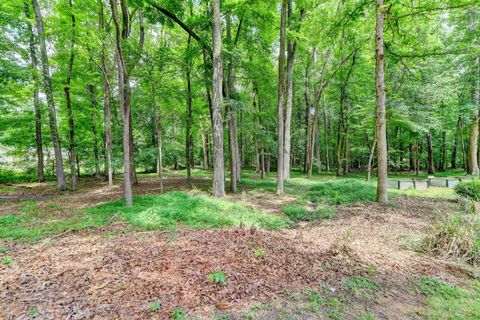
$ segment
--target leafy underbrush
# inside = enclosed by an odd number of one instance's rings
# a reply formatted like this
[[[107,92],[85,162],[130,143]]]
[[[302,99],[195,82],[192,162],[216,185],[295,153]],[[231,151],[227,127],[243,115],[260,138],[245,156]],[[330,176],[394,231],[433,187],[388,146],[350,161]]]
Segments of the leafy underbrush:
[[[17,171],[4,169],[0,169],[0,184],[10,184],[26,182],[31,182],[38,181],[38,177],[36,172],[33,170],[21,171]],[[47,180],[51,180],[55,178],[47,173],[46,178]]]
[[[303,206],[299,204],[293,204],[285,206],[282,210],[291,220],[296,221],[312,221],[320,219],[327,219],[332,218],[336,216],[336,209],[327,206],[319,205],[314,211],[310,211]]]
[[[96,217],[85,214],[80,214],[72,216],[68,218],[62,219],[55,217],[44,216],[40,210],[37,214],[13,215],[8,215],[0,216],[0,239],[13,240],[19,240],[34,241],[67,231],[74,231],[94,227],[98,227],[104,225],[106,221],[101,217]]]
[[[473,181],[465,182],[459,183],[459,184],[455,186],[455,192],[459,195],[463,197],[467,198],[471,200],[478,201],[480,200],[480,180],[475,180]]]
[[[317,183],[312,185],[304,196],[307,200],[315,202],[324,202],[331,205],[346,205],[363,202],[373,202],[376,198],[376,187],[372,184],[353,179],[344,179],[340,180],[335,180]]]
[[[117,215],[134,225],[143,229],[152,230],[173,227],[177,224],[181,224],[196,228],[216,228],[243,225],[249,227],[254,227],[270,229],[276,229],[288,226],[290,222],[288,219],[273,215],[259,213],[236,204],[202,195],[191,195],[181,192],[174,192],[161,195],[147,195],[134,197],[132,208],[125,207],[123,199],[101,205],[88,210],[91,215],[101,217]]]
[[[426,301],[429,309],[421,311],[421,315],[429,319],[480,319],[480,284],[477,282],[469,288],[458,288],[438,279],[426,276],[422,276],[415,287],[416,291],[426,297]]]
[[[424,238],[421,244],[422,249],[428,253],[445,258],[449,258],[460,259],[470,264],[477,265],[480,257],[480,218],[475,215],[456,214],[444,217],[441,221],[433,225],[432,229],[429,235]]]

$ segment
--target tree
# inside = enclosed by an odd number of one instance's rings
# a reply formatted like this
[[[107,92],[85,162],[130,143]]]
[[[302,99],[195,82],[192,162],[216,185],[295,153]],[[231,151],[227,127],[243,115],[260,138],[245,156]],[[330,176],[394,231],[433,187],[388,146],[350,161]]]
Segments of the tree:
[[[213,0],[213,22],[212,26],[213,38],[213,70],[212,93],[213,128],[214,154],[214,161],[213,186],[212,190],[215,197],[225,197],[224,176],[224,165],[223,142],[223,126],[221,113],[222,101],[222,93],[223,71],[221,50],[222,48],[221,29],[220,10],[220,0]]]
[[[64,90],[66,104],[66,108],[68,116],[69,132],[69,160],[71,175],[71,190],[75,192],[77,185],[77,170],[76,165],[77,157],[75,141],[75,131],[74,118],[72,109],[71,96],[71,84],[72,72],[75,56],[75,16],[73,12],[72,0],[69,0],[69,4],[71,23],[71,30],[70,49],[67,70],[67,75]]]
[[[276,191],[277,195],[282,195],[284,192],[284,119],[283,115],[284,111],[283,105],[285,73],[285,49],[286,27],[286,16],[288,0],[282,0],[280,23],[280,27],[278,69],[278,82],[277,105],[277,131],[278,135],[277,148],[277,187]]]
[[[135,181],[135,167],[133,161],[133,144],[131,116],[131,95],[130,74],[138,60],[128,65],[123,50],[122,43],[128,39],[131,31],[129,10],[127,5],[126,0],[121,0],[122,20],[122,28],[120,28],[120,23],[117,0],[110,0],[113,21],[115,29],[116,49],[116,54],[118,70],[118,82],[123,124],[124,172],[124,187],[125,201],[127,206],[132,206],[132,185]],[[139,40],[134,57],[138,59],[143,47],[144,39],[144,33],[142,9],[138,8],[137,12],[138,16],[139,30]]]
[[[39,5],[37,0],[32,0],[32,7],[33,7],[36,20],[37,31],[40,47],[40,53],[42,66],[44,85],[45,92],[47,99],[48,112],[52,143],[53,143],[55,158],[55,173],[57,181],[57,188],[60,192],[66,190],[66,185],[61,148],[58,134],[56,112],[53,94],[51,77],[50,76],[50,70],[44,33],[43,21]]]
[[[35,132],[36,140],[37,162],[37,176],[39,182],[45,182],[44,169],[43,141],[42,134],[41,109],[40,105],[39,90],[39,84],[38,73],[37,64],[38,66],[36,43],[32,25],[30,21],[28,21],[27,26],[29,38],[29,49],[31,65],[31,70],[33,82],[33,99],[35,119]],[[24,11],[27,18],[29,20],[31,19],[30,7],[26,1],[24,3]]]
[[[384,61],[385,57],[384,52],[384,23],[386,7],[383,0],[377,0],[376,7],[376,55],[375,53],[376,61],[375,75],[376,83],[376,130],[377,152],[378,167],[377,170],[378,179],[377,186],[377,201],[384,204],[388,202],[387,175],[388,166],[387,159],[386,121],[386,88],[384,80]]]

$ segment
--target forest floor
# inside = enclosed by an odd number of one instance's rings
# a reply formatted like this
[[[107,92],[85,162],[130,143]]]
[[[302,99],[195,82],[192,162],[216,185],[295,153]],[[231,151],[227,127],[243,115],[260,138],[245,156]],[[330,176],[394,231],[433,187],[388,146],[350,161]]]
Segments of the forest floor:
[[[112,190],[103,182],[85,178],[76,192],[57,193],[53,183],[42,184],[30,183],[1,186],[0,196],[0,319],[282,319],[475,319],[480,317],[480,284],[476,279],[478,270],[461,262],[431,256],[419,250],[419,245],[434,223],[459,210],[460,205],[450,189],[430,189],[421,194],[414,192],[393,193],[391,204],[383,206],[370,202],[375,192],[374,185],[346,180],[339,188],[331,176],[316,177],[312,181],[297,175],[286,187],[287,195],[278,198],[272,191],[274,179],[259,180],[253,172],[244,175],[241,192],[217,203],[205,196],[211,184],[207,173],[198,171],[193,182],[195,189],[188,191],[185,178],[177,174],[166,175],[165,191],[185,191],[158,196],[160,182],[151,175],[143,175],[134,191],[138,208],[131,212],[122,209],[120,180]],[[175,224],[162,215],[170,204],[176,207]],[[305,219],[295,219],[299,215],[310,215]],[[224,218],[209,214],[218,211]],[[157,208],[152,215],[151,206]]]

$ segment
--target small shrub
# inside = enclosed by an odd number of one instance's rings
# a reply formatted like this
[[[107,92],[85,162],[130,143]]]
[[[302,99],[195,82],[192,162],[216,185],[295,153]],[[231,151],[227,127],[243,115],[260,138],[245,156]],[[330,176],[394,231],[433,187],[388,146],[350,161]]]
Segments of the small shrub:
[[[171,316],[172,320],[183,320],[187,319],[187,316],[185,311],[179,308],[176,308],[171,312]]]
[[[434,225],[430,234],[424,238],[421,244],[421,248],[426,252],[430,254],[447,258],[452,258],[461,259],[470,264],[477,265],[480,258],[480,219],[476,216],[451,215],[446,217],[440,222]]]
[[[12,264],[14,260],[13,259],[13,258],[6,256],[7,257],[3,257],[1,261],[2,261],[2,264],[7,265],[8,265]]]
[[[264,256],[265,252],[266,251],[262,248],[254,248],[253,252],[253,256],[257,258],[262,257]]]
[[[475,181],[463,182],[458,184],[454,189],[457,194],[463,197],[476,201],[480,201],[480,180],[473,180]]]
[[[214,283],[218,285],[224,285],[226,282],[226,275],[222,272],[213,272],[208,275],[208,279]]]
[[[446,298],[458,298],[462,297],[463,293],[458,289],[445,282],[435,278],[427,276],[422,276],[419,281],[415,289],[419,293],[425,296],[432,296]]]
[[[162,306],[160,302],[157,300],[155,300],[150,303],[150,310],[153,312],[159,312]]]

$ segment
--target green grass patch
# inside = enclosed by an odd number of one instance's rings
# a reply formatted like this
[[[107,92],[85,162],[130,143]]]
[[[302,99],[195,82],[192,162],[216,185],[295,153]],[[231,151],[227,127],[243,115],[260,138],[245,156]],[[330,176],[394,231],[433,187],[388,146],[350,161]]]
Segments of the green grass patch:
[[[425,276],[420,278],[415,288],[417,292],[425,296],[428,308],[421,311],[421,315],[429,319],[480,319],[480,284],[478,281],[469,288],[466,289],[453,286],[441,280]]]
[[[277,229],[289,226],[290,222],[288,219],[273,215],[259,213],[255,211],[236,204],[202,195],[192,195],[182,192],[174,192],[160,195],[147,195],[134,197],[132,207],[125,207],[123,199],[101,205],[87,210],[91,215],[103,217],[117,214],[129,223],[140,228],[148,230],[162,229],[174,227],[178,224],[189,226],[195,228],[216,228],[243,225],[249,227],[253,227],[269,229]]]
[[[355,203],[368,202],[373,202],[376,198],[376,188],[374,184],[369,183],[353,179],[342,179],[340,180],[334,180],[316,183],[309,188],[308,192],[304,196],[307,200],[315,202],[323,202],[332,205],[347,205]]]
[[[11,240],[34,241],[70,230],[70,232],[92,227],[98,227],[104,225],[106,221],[103,217],[93,216],[86,214],[78,214],[65,219],[64,218],[46,217],[42,214],[33,211],[28,214],[20,215],[6,215],[0,217],[0,239]]]
[[[358,295],[358,294],[365,295],[370,295],[376,291],[380,290],[380,286],[374,281],[370,279],[364,277],[358,276],[354,277],[352,277],[346,280],[345,283],[345,287],[349,289],[353,294]]]
[[[249,189],[260,189],[268,191],[276,191],[276,180],[264,179],[242,179],[240,183],[240,185],[246,186]]]
[[[289,205],[282,208],[282,210],[291,220],[296,221],[312,221],[320,219],[328,219],[336,216],[336,210],[327,206],[321,205],[318,206],[315,211],[309,211],[303,206],[297,203]]]

